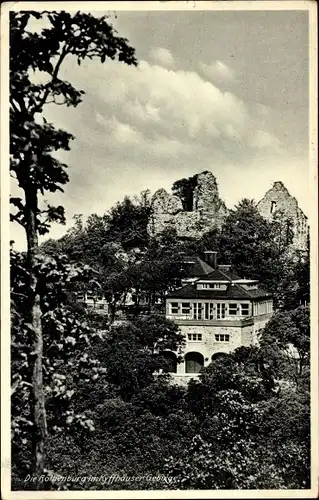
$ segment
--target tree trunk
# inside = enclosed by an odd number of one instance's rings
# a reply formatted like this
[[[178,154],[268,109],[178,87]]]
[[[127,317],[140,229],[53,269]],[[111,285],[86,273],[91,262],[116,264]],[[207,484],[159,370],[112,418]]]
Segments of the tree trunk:
[[[39,476],[43,474],[45,459],[45,445],[47,433],[47,428],[43,380],[43,340],[41,318],[42,313],[40,305],[40,297],[38,289],[38,279],[35,267],[38,248],[38,240],[36,223],[37,205],[37,191],[33,188],[25,189],[25,206],[27,246],[27,254],[29,277],[30,294],[29,296],[30,300],[27,312],[32,331],[31,375],[32,390],[31,401],[31,414],[33,417],[34,429],[32,435],[32,460],[33,458],[32,470],[34,475]],[[35,484],[37,489],[41,489],[41,482],[37,481]]]
[[[116,302],[112,299],[110,303],[109,302],[110,310],[110,323],[113,324],[115,320],[116,310]]]

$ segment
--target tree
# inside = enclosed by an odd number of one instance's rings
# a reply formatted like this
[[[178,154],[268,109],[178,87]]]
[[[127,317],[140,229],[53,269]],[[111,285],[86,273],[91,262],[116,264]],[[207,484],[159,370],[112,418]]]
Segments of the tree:
[[[41,197],[46,192],[55,192],[68,182],[67,167],[53,156],[54,151],[61,149],[68,150],[73,136],[67,132],[56,128],[45,120],[43,108],[50,103],[76,107],[81,101],[83,90],[78,90],[70,83],[60,79],[60,67],[67,57],[73,56],[79,64],[86,58],[97,59],[104,63],[106,58],[117,59],[128,64],[137,64],[134,54],[134,49],[129,46],[127,40],[117,36],[112,26],[106,21],[106,17],[97,18],[91,15],[78,12],[72,15],[63,11],[41,12],[11,12],[10,23],[10,170],[24,194],[24,199],[17,197],[10,200],[16,210],[12,215],[12,220],[16,221],[24,227],[27,239],[28,300],[26,304],[26,310],[32,335],[33,368],[32,375],[32,412],[34,427],[34,444],[33,457],[35,474],[41,474],[44,467],[45,438],[47,433],[42,369],[43,341],[41,318],[42,312],[36,272],[38,247],[38,235],[47,232],[51,221],[64,222],[64,207],[41,206]],[[43,27],[40,33],[30,31],[29,24],[32,19],[47,21],[49,27]],[[32,71],[36,73],[40,72],[47,77],[47,83],[34,83],[31,77]]]
[[[243,199],[229,214],[221,231],[220,242],[221,258],[226,262],[230,262],[239,275],[244,277],[259,278],[263,278],[264,268],[265,263],[268,264],[272,256],[273,248],[273,237],[272,226],[259,214],[254,200]]]
[[[197,180],[198,174],[195,175],[188,178],[184,178],[177,181],[173,183],[172,190],[173,194],[181,199],[183,207],[185,211],[193,211],[193,196],[194,190],[197,185]]]
[[[266,289],[273,293],[275,306],[283,309],[293,307],[297,286],[294,276],[295,261],[291,249],[292,232],[290,225],[282,224],[279,216],[270,222],[260,215],[254,200],[243,199],[229,214],[221,231],[219,242],[220,257],[224,262],[231,263],[235,271],[242,277],[260,280]]]
[[[136,304],[135,304],[137,312],[139,311],[139,304],[141,299],[144,298],[150,311],[156,303],[164,306],[164,297],[167,292],[180,286],[181,280],[183,276],[180,259],[183,246],[175,236],[174,232],[167,230],[149,239],[148,245],[142,253],[140,259],[131,268],[128,273],[135,291]]]
[[[93,273],[88,266],[84,267],[71,265],[66,257],[53,258],[37,254],[37,284],[41,302],[41,323],[43,339],[43,380],[46,403],[46,414],[49,434],[73,432],[77,428],[79,432],[93,431],[93,421],[83,409],[74,412],[75,401],[82,386],[97,379],[104,373],[92,350],[93,345],[100,339],[101,334],[96,327],[92,325],[89,317],[73,306],[72,294],[77,281],[90,281]],[[26,255],[11,251],[11,316],[12,334],[11,351],[12,395],[12,423],[13,476],[14,484],[25,474],[32,472],[29,467],[32,462],[32,438],[34,425],[32,411],[32,405],[28,404],[32,395],[33,354],[31,350],[32,344],[32,327],[25,316],[25,311],[28,298],[28,271],[26,263]]]
[[[175,489],[246,489],[292,489],[309,488],[309,466],[305,464],[305,448],[291,443],[277,443],[277,450],[267,444],[267,438],[263,444],[252,440],[241,439],[232,444],[232,448],[224,447],[218,450],[215,445],[205,440],[199,434],[192,439],[188,445],[178,457],[168,457],[163,468],[164,473],[173,477]],[[164,488],[169,489],[168,485]]]
[[[260,344],[262,349],[277,349],[283,355],[283,360],[288,366],[288,375],[298,386],[309,373],[310,351],[310,312],[309,307],[301,306],[290,311],[277,312],[269,321],[266,325],[262,333]]]
[[[163,356],[163,352],[168,349],[175,352],[183,345],[183,337],[179,332],[178,328],[175,323],[160,316],[153,315],[148,317],[138,319],[134,322],[112,328],[107,339],[107,346],[103,356],[107,361],[107,378],[109,382],[119,387],[121,396],[125,401],[129,401],[133,395],[149,385],[154,381],[154,373],[164,366],[166,362]]]
[[[172,454],[164,460],[162,472],[174,478],[174,487],[180,489],[259,489],[304,488],[309,487],[310,471],[309,463],[310,439],[309,394],[303,391],[295,391],[290,384],[285,388],[281,388],[279,384],[269,384],[268,365],[258,347],[238,349],[232,353],[211,363],[200,375],[199,380],[191,382],[187,389],[185,412],[190,412],[198,416],[188,441],[178,456]]]
[[[111,241],[119,241],[125,250],[129,250],[136,247],[143,248],[147,245],[148,239],[147,225],[148,225],[151,209],[149,197],[147,192],[145,192],[140,194],[142,198],[135,200],[135,204],[127,195],[122,202],[118,202],[109,212],[106,216],[106,218],[108,225],[108,236]]]
[[[295,268],[295,278],[298,284],[298,288],[296,298],[296,305],[305,305],[309,304],[310,300],[310,245],[309,236],[308,234],[307,243],[307,247],[306,252],[299,252],[298,259]]]

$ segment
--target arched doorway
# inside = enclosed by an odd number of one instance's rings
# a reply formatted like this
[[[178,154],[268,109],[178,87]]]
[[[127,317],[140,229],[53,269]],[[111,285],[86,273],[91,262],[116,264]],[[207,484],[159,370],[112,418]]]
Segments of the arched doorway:
[[[199,373],[204,366],[204,359],[203,355],[197,352],[190,352],[185,355],[185,363],[186,373]]]
[[[175,354],[173,352],[169,351],[164,351],[162,354],[162,355],[165,360],[165,364],[163,367],[163,372],[168,373],[176,373],[177,371],[177,358]]]
[[[216,352],[218,353],[214,353],[211,357],[211,361],[215,361],[217,359],[223,358],[227,356],[227,353],[221,352]]]

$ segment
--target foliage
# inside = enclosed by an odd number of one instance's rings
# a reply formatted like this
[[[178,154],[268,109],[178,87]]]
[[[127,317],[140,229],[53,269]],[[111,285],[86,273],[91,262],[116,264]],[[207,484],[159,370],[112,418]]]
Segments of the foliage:
[[[140,314],[142,303],[150,312],[157,304],[162,305],[165,293],[179,286],[183,275],[180,264],[180,256],[184,247],[170,231],[165,231],[155,237],[147,239],[143,236],[141,245],[129,248],[128,240],[124,238],[124,247],[122,243],[120,217],[114,219],[110,230],[110,215],[106,214],[101,217],[94,215],[90,216],[85,225],[79,220],[70,231],[55,244],[49,241],[42,245],[41,249],[50,255],[63,251],[68,254],[73,261],[79,261],[93,266],[99,273],[99,281],[102,291],[109,303],[111,314],[111,321],[114,321],[118,308],[122,307],[130,292],[134,303],[131,311],[136,315]],[[131,234],[135,234],[134,241],[138,244],[138,236],[135,230],[138,223],[134,213],[125,212],[125,229]],[[122,203],[109,212],[118,214],[119,206],[123,207]],[[111,230],[113,237],[109,236]]]
[[[103,62],[108,58],[117,58],[127,64],[136,64],[134,52],[125,39],[118,37],[112,26],[107,23],[105,15],[99,19],[91,15],[78,12],[72,15],[66,12],[11,12],[10,23],[10,136],[11,170],[21,188],[25,190],[43,194],[48,191],[62,190],[61,186],[69,181],[65,165],[61,164],[51,153],[62,148],[68,150],[72,135],[53,126],[46,121],[42,114],[44,106],[51,103],[69,106],[76,106],[81,102],[84,91],[75,89],[71,83],[61,80],[59,76],[60,67],[67,57],[73,56],[79,64],[86,58],[95,58]],[[49,229],[47,223],[53,220],[64,220],[63,207],[48,207],[47,211],[36,208],[37,228],[41,235]],[[21,198],[12,198],[11,201],[17,210],[13,218],[25,227],[27,220],[25,210],[27,209]],[[34,19],[47,22],[50,27],[43,27],[40,32],[33,31],[29,24]],[[34,83],[31,75],[41,71],[43,80],[47,79],[46,83]],[[38,114],[42,115],[42,120],[36,119]],[[43,215],[45,220],[40,222]]]
[[[89,317],[84,322],[82,315],[68,304],[68,298],[76,281],[81,280],[89,281],[92,277],[92,271],[87,267],[71,266],[66,258],[54,259],[38,254],[36,270],[38,286],[41,291],[42,325],[44,347],[43,360],[44,387],[46,403],[48,429],[50,433],[69,432],[78,432],[86,434],[94,429],[93,421],[85,411],[74,412],[74,403],[81,385],[98,379],[105,372],[96,358],[90,355],[91,345],[100,340],[101,333],[91,331]],[[32,370],[32,354],[30,347],[32,343],[32,326],[24,315],[28,298],[28,272],[25,255],[11,252],[11,291],[12,301],[11,308],[12,330],[11,355],[12,371],[12,413],[13,451],[16,463],[20,463],[18,459],[21,455],[22,470],[26,470],[25,454],[30,457],[30,440],[33,423],[29,405]]]
[[[184,178],[177,181],[173,183],[172,190],[173,194],[181,199],[183,207],[185,211],[193,211],[193,196],[194,190],[197,185],[197,180],[198,174],[196,174],[188,178]]]
[[[44,332],[43,316],[51,311],[46,311],[43,299],[43,279],[37,273],[45,265],[38,253],[38,236],[47,233],[51,222],[65,222],[63,206],[54,207],[48,204],[44,208],[42,197],[48,192],[63,191],[62,186],[68,183],[67,166],[59,161],[54,155],[57,150],[69,150],[72,134],[56,128],[46,120],[43,111],[44,106],[51,103],[75,107],[81,102],[83,91],[77,89],[70,83],[60,78],[60,67],[67,57],[74,57],[80,65],[85,58],[96,59],[104,63],[106,58],[117,59],[127,64],[137,64],[134,54],[134,49],[128,45],[127,40],[117,36],[112,26],[106,22],[106,16],[99,18],[80,12],[71,14],[64,11],[56,12],[17,11],[10,13],[10,171],[18,186],[23,192],[23,197],[10,197],[14,209],[10,219],[19,223],[25,229],[27,241],[26,272],[27,276],[25,309],[26,323],[24,329],[17,319],[21,332],[29,336],[29,364],[32,369],[30,384],[32,390],[28,399],[32,421],[32,462],[34,473],[38,475],[44,471],[45,443],[47,435],[47,428],[43,374],[43,362]],[[61,324],[60,331],[68,324],[56,318]],[[49,267],[48,272],[54,272],[56,277],[59,272]],[[32,29],[32,22],[38,25],[39,29]],[[64,316],[64,311],[60,311],[60,316]]]
[[[147,245],[148,239],[147,224],[148,224],[151,211],[150,201],[148,192],[143,192],[141,195],[141,199],[134,203],[129,197],[125,197],[123,201],[112,208],[106,218],[108,225],[108,237],[110,241],[116,241],[120,242],[124,250],[128,250],[135,247],[142,248]]]
[[[253,441],[240,440],[233,444],[231,449],[227,448],[217,451],[214,445],[205,441],[198,435],[191,441],[188,449],[178,458],[170,458],[166,460],[165,470],[174,476],[174,486],[180,489],[290,489],[298,487],[304,488],[308,486],[303,480],[301,485],[296,475],[303,469],[304,448],[280,445],[277,453],[265,445],[261,445]],[[288,469],[291,463],[294,471]]]
[[[163,351],[168,350],[176,351],[183,343],[183,338],[179,332],[177,326],[172,322],[160,316],[152,316],[139,319],[132,323],[125,324],[121,326],[113,326],[108,335],[106,348],[103,354],[104,359],[108,359],[107,368],[107,380],[118,387],[122,398],[126,401],[130,400],[134,394],[145,388],[154,381],[154,372],[165,365],[165,358],[163,358]]]
[[[302,305],[309,304],[310,300],[310,246],[309,235],[308,235],[306,252],[299,253],[295,269],[295,278],[298,284],[298,288],[297,292],[296,303]]]
[[[199,380],[189,384],[186,398],[188,410],[196,415],[197,423],[193,429],[193,437],[189,436],[188,443],[177,457],[173,455],[165,459],[163,469],[167,474],[171,474],[174,480],[174,486],[179,489],[272,489],[308,488],[310,479],[310,467],[309,463],[310,437],[309,392],[297,392],[289,383],[284,390],[279,384],[269,384],[269,374],[264,374],[263,357],[258,348],[240,348],[232,354],[217,360],[204,370]]]
[[[279,354],[282,366],[282,370],[286,368],[285,376],[287,376],[297,384],[304,383],[309,374],[310,350],[310,312],[309,307],[301,306],[291,311],[277,312],[268,322],[263,331],[260,341],[262,350],[267,353],[271,352],[273,358],[275,353]]]

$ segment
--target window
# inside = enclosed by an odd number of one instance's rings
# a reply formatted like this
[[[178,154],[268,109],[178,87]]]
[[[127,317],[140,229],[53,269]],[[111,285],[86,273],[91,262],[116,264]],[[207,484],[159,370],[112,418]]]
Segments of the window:
[[[275,209],[276,205],[276,202],[275,201],[271,201],[270,213],[273,213]]]
[[[171,304],[170,302],[171,314],[178,314],[179,309],[179,305],[178,302],[172,302]]]
[[[215,334],[215,341],[218,342],[229,342],[230,340],[230,335],[228,334]]]
[[[229,304],[229,315],[237,315],[237,306],[238,308],[237,304]]]
[[[202,303],[194,303],[193,306],[193,318],[196,319],[202,319]]]
[[[214,304],[212,303],[205,303],[204,306],[204,318],[207,320],[212,320],[213,318]]]
[[[250,315],[249,314],[249,304],[241,304],[241,315],[246,316]]]
[[[201,283],[201,288],[204,289],[218,289],[222,288],[222,285],[221,284],[209,283],[203,283],[202,285]]]
[[[176,373],[177,371],[177,360],[176,355],[172,352],[168,351],[164,351],[162,354],[164,361],[163,371],[167,373]]]
[[[209,305],[209,318],[211,321],[214,317],[214,305],[215,304],[211,303]]]
[[[199,373],[204,365],[204,358],[202,354],[195,352],[190,352],[185,355],[186,371],[186,373]]]
[[[187,337],[189,341],[198,341],[196,342],[202,341],[202,334],[198,333],[190,333],[192,334],[187,334]]]
[[[102,309],[101,310],[105,308],[104,304],[99,304],[96,306],[98,309]]]
[[[217,319],[225,318],[225,303],[217,303]]]
[[[190,303],[182,303],[182,314],[190,314]]]

